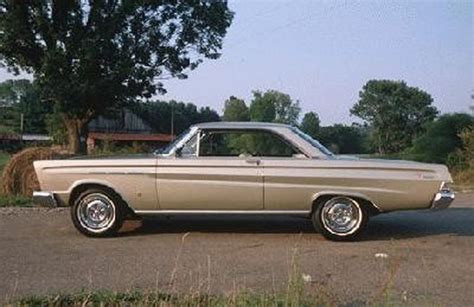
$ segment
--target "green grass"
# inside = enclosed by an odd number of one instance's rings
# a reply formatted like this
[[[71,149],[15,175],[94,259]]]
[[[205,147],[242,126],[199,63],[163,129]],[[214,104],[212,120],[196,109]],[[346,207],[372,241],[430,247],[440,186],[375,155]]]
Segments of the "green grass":
[[[2,172],[4,167],[10,158],[10,154],[3,152],[0,151],[0,175]]]
[[[19,195],[10,196],[2,195],[0,193],[0,207],[27,207],[32,205],[32,201],[31,198],[25,196]]]

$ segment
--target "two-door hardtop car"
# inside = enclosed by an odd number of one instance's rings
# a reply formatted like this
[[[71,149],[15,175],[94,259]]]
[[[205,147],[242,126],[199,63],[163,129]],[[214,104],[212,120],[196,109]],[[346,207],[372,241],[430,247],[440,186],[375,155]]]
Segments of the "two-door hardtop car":
[[[295,127],[281,124],[245,122],[217,122],[199,124],[192,126],[162,151],[147,155],[124,157],[34,161],[34,165],[42,191],[34,192],[34,203],[50,206],[71,206],[71,214],[74,225],[82,233],[89,236],[105,236],[114,234],[121,226],[125,218],[131,214],[141,216],[163,214],[303,214],[311,218],[316,229],[330,240],[351,240],[358,237],[367,224],[369,216],[395,210],[445,208],[454,200],[454,194],[448,185],[453,181],[447,168],[441,165],[401,161],[376,160],[341,157],[334,155],[318,142]]]

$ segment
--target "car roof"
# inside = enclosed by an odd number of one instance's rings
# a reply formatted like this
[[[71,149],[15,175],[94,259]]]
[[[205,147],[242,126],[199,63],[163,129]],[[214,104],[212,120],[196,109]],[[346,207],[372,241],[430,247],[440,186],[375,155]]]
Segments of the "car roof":
[[[199,123],[192,126],[203,129],[260,129],[281,128],[287,128],[291,127],[290,125],[277,123],[259,122],[209,122],[205,123]]]

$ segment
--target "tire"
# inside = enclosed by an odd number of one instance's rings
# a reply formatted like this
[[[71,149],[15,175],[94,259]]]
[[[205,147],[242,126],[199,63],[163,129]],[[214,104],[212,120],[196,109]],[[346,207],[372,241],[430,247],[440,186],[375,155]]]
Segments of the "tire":
[[[97,188],[91,188],[81,193],[74,201],[71,211],[71,218],[76,229],[83,234],[90,237],[106,237],[115,235],[121,227],[127,214],[127,207],[123,201],[112,190]]]
[[[359,239],[368,224],[369,213],[366,207],[359,201],[353,198],[345,196],[333,196],[318,203],[312,213],[311,219],[316,230],[322,234],[327,239],[334,241],[353,241]]]

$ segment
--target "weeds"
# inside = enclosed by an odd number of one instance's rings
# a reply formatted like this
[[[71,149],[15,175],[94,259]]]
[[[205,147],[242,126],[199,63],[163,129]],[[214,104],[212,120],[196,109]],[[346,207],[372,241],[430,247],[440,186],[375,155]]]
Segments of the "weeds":
[[[32,206],[32,202],[31,198],[25,196],[19,195],[14,195],[10,196],[2,195],[0,193],[0,207],[27,207]]]

